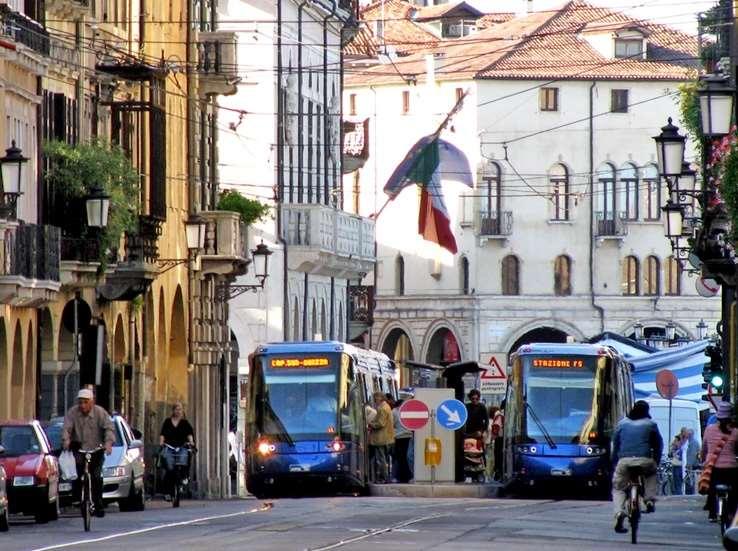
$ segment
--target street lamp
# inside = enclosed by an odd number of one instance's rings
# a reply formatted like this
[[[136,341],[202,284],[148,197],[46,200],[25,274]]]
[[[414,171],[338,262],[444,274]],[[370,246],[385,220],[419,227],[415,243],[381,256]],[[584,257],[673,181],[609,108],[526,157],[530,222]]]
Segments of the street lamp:
[[[21,185],[24,174],[24,165],[29,159],[23,156],[21,149],[16,146],[15,140],[12,140],[10,148],[6,149],[6,155],[0,158],[0,169],[2,177],[2,181],[3,203],[0,207],[0,215],[4,218],[14,218],[16,215],[16,208],[17,200],[21,193]]]
[[[665,206],[661,208],[665,215],[664,220],[664,226],[665,236],[669,239],[676,240],[683,235],[683,230],[684,214],[681,206],[669,200]]]
[[[248,291],[256,292],[264,288],[266,278],[268,277],[268,260],[272,252],[262,241],[251,252],[254,269],[254,274],[259,283],[257,284],[245,284],[233,285],[226,283],[218,286],[218,297],[223,300],[229,300]]]
[[[668,322],[665,327],[665,331],[666,339],[669,342],[674,341],[676,337],[676,327],[674,323],[672,322]]]
[[[105,193],[99,184],[95,184],[88,196],[86,198],[86,204],[87,222],[89,227],[103,228],[107,227],[110,202],[110,196]]]
[[[700,108],[702,132],[705,137],[713,139],[728,134],[733,121],[733,113],[735,89],[729,85],[729,76],[719,73],[706,75],[700,78],[702,85],[698,91],[700,102]]]
[[[638,322],[636,322],[633,326],[636,341],[642,341],[644,337],[644,327],[642,323]]]
[[[192,214],[185,223],[187,246],[189,251],[195,253],[197,250],[204,249],[205,236],[207,225],[206,219],[197,214]]]
[[[698,334],[698,340],[702,340],[706,337],[708,325],[704,322],[704,319],[701,319],[699,323],[696,326]]]
[[[694,194],[696,187],[696,171],[692,169],[690,163],[686,162],[683,162],[682,167],[682,171],[678,178],[678,185],[679,193],[689,195]]]
[[[657,147],[657,158],[658,168],[661,176],[667,178],[680,176],[682,172],[682,165],[684,157],[685,145],[686,137],[678,134],[678,127],[672,124],[672,118],[669,116],[667,125],[661,128],[661,134],[654,137]]]

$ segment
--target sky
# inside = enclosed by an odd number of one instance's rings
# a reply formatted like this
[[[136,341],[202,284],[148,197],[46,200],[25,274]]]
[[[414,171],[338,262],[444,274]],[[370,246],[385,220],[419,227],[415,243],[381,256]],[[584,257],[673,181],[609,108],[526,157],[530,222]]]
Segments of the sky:
[[[650,19],[679,29],[696,35],[696,14],[709,8],[716,4],[716,0],[596,0],[588,0],[591,4],[618,10],[639,18]],[[510,11],[517,11],[524,4],[524,0],[465,0],[484,12],[493,11],[505,12]],[[533,0],[533,11],[540,11],[554,8],[564,4],[563,0]]]

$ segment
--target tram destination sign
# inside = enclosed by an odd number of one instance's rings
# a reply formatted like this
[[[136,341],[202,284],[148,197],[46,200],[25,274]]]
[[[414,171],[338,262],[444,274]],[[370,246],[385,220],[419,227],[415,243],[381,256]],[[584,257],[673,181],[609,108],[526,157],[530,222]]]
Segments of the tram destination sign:
[[[312,368],[327,367],[331,364],[329,358],[325,357],[297,357],[283,358],[275,357],[270,359],[270,367],[275,368]]]
[[[578,369],[586,367],[583,359],[558,358],[534,358],[532,361],[532,367],[537,368],[573,369]]]

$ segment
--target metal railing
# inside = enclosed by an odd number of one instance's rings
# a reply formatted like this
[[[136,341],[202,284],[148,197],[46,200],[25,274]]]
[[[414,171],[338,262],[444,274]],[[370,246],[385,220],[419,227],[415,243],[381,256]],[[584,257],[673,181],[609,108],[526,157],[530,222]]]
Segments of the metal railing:
[[[61,237],[61,261],[73,261],[89,263],[100,262],[101,258],[100,242],[96,239],[65,237]]]
[[[200,33],[197,45],[197,71],[202,74],[237,77],[238,75],[238,68],[236,62],[236,36],[234,32],[215,31]]]
[[[80,53],[79,48],[75,48],[73,44],[50,36],[50,45],[49,56],[52,61],[68,65],[74,69],[78,69],[80,66]]]
[[[157,261],[159,257],[158,246],[158,239],[162,232],[161,221],[153,217],[143,215],[139,215],[139,226],[137,234],[126,234],[125,247],[125,251],[126,255],[125,260],[131,262],[141,262],[152,263]]]
[[[14,41],[22,44],[44,55],[49,55],[50,51],[50,42],[49,35],[45,28],[39,23],[20,13],[14,11],[6,4],[0,4],[0,27],[2,34],[9,37]]]
[[[484,236],[506,236],[511,235],[513,223],[513,213],[510,211],[498,211],[488,212],[485,210],[480,212],[480,226],[479,235]]]
[[[289,246],[303,246],[317,249],[340,256],[351,257],[359,259],[374,260],[374,242],[375,224],[373,220],[339,210],[320,204],[289,204],[283,206],[284,218],[284,237]]]
[[[2,253],[3,257],[0,267],[0,276],[22,276],[29,279],[53,281],[60,281],[60,229],[54,226],[30,224],[21,224],[14,227],[10,227],[5,230]]]
[[[619,212],[616,216],[613,212],[607,213],[599,211],[595,213],[596,220],[595,235],[599,237],[619,237],[627,235],[627,227],[624,222],[623,214]]]

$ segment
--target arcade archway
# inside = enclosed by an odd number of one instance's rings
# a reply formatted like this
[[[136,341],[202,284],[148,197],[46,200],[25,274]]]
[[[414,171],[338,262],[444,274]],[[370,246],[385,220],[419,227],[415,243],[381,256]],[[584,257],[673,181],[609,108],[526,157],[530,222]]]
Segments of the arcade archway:
[[[411,374],[405,362],[414,359],[414,354],[410,339],[403,329],[397,328],[393,328],[385,339],[381,347],[382,352],[395,361],[400,371],[400,387],[412,386]]]
[[[535,343],[563,343],[567,342],[567,337],[569,336],[566,332],[556,328],[550,327],[538,327],[527,332],[516,340],[512,346],[508,351],[509,354],[516,352],[519,347],[526,344]]]

